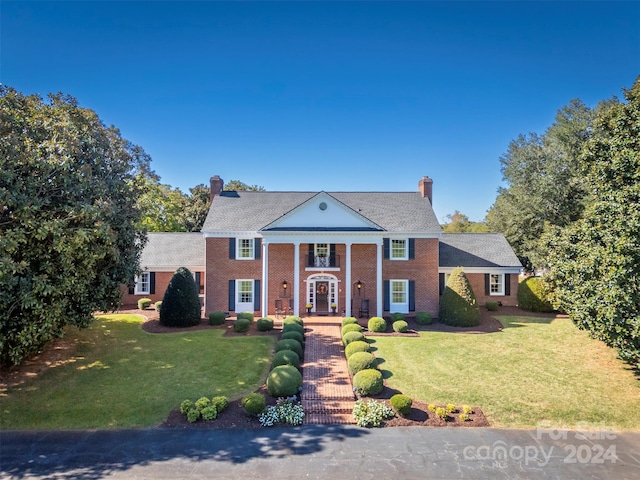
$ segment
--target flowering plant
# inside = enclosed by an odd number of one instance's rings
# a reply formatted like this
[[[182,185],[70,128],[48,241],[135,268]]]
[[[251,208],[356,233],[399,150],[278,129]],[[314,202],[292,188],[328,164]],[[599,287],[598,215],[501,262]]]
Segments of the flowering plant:
[[[276,405],[267,407],[265,411],[258,416],[259,420],[262,426],[270,427],[278,423],[284,423],[292,425],[301,425],[305,415],[301,403],[297,402],[297,397],[295,396],[284,399],[286,398],[278,398]]]
[[[306,306],[307,309],[311,309],[313,305],[311,303],[307,303]]]
[[[336,303],[331,303],[331,305],[330,305],[332,309],[335,309],[337,307]]]

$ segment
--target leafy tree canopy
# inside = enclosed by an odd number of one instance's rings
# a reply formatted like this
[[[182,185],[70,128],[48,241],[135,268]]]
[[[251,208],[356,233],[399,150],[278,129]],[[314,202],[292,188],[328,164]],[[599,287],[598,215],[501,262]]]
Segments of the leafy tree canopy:
[[[115,127],[106,127],[92,110],[79,107],[75,99],[61,94],[50,95],[47,102],[36,95],[25,96],[11,88],[0,87],[0,292],[0,361],[4,364],[18,364],[26,357],[37,352],[52,338],[63,334],[65,325],[84,327],[89,324],[95,311],[111,311],[120,305],[120,286],[134,277],[146,238],[136,227],[140,221],[140,213],[134,202],[141,190],[138,174],[149,171],[150,159],[141,148],[123,139]]]
[[[544,240],[550,253],[550,273],[547,278],[551,285],[554,306],[569,314],[578,327],[587,330],[595,337],[616,348],[622,358],[640,368],[640,120],[640,76],[633,87],[625,92],[626,103],[620,103],[599,112],[580,162],[581,171],[584,175],[586,188],[593,192],[593,201],[586,206],[584,214],[580,220],[563,229],[558,228],[546,235]]]
[[[447,221],[442,226],[443,231],[449,233],[487,233],[489,230],[485,222],[474,222],[469,220],[468,216],[456,210],[453,214],[448,214],[446,217]]]
[[[238,180],[232,180],[224,185],[224,190],[227,191],[265,191],[264,187],[256,185],[249,186],[249,185],[245,183]]]

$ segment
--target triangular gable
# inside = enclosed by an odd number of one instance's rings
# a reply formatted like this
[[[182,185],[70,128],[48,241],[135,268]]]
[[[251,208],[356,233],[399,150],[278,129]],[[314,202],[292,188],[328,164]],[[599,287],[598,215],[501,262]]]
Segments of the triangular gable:
[[[278,219],[263,227],[260,231],[284,231],[307,230],[363,231],[383,231],[384,229],[324,191],[321,191],[304,202],[294,207]]]

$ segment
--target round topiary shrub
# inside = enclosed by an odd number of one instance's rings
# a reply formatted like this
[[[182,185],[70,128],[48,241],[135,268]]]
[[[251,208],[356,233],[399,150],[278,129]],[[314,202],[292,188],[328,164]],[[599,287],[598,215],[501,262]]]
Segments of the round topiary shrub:
[[[274,322],[273,319],[267,318],[260,318],[256,323],[256,328],[260,331],[269,331],[273,330],[274,326]]]
[[[399,333],[403,333],[407,332],[408,328],[408,324],[406,321],[402,320],[398,320],[398,321],[393,322],[392,327],[395,332]]]
[[[390,404],[395,412],[401,415],[406,415],[410,412],[412,405],[412,399],[404,394],[394,394],[390,399]]]
[[[266,383],[269,394],[274,397],[289,397],[293,395],[297,395],[302,384],[302,376],[299,370],[292,365],[282,365],[274,368],[268,375]]]
[[[277,352],[283,350],[291,350],[295,352],[301,359],[303,356],[303,348],[300,342],[296,340],[292,339],[284,339],[277,342],[275,350]]]
[[[161,307],[162,301],[156,301],[154,305],[154,309],[158,312],[159,312]]]
[[[344,336],[346,333],[354,331],[357,332],[362,332],[363,328],[358,324],[347,324],[342,327],[341,332],[341,336]]]
[[[253,312],[238,312],[236,316],[237,319],[245,319],[249,320],[250,323],[253,323],[254,319],[254,315]]]
[[[304,327],[298,324],[294,323],[290,323],[288,324],[284,324],[282,328],[282,332],[284,333],[290,331],[296,331],[303,335],[304,335]]]
[[[198,288],[195,283],[192,273],[186,267],[179,267],[171,279],[164,295],[160,309],[159,321],[163,326],[174,327],[191,327],[199,324],[201,319],[201,306]]]
[[[428,325],[432,323],[432,317],[430,313],[429,312],[419,311],[421,312],[417,312],[415,316],[415,320],[418,325]]]
[[[387,328],[387,324],[383,317],[372,317],[368,322],[368,330],[372,332],[376,332],[378,333],[385,332]]]
[[[342,337],[343,343],[345,347],[351,343],[357,341],[364,341],[365,337],[363,333],[359,332],[348,332]]]
[[[252,393],[242,398],[241,403],[242,407],[247,414],[251,415],[256,416],[263,412],[266,406],[266,401],[264,395],[257,393]]]
[[[542,277],[529,277],[519,283],[518,292],[518,306],[524,310],[535,312],[550,312],[554,311],[553,307],[548,299],[549,294],[549,290]]]
[[[291,365],[298,368],[300,364],[300,358],[297,353],[292,350],[286,349],[279,351],[275,353],[272,359],[271,368],[273,368],[282,365]]]
[[[286,316],[283,321],[283,325],[289,324],[291,323],[295,323],[301,326],[303,326],[303,320],[301,317],[293,315],[289,315],[291,316]]]
[[[499,307],[499,303],[495,301],[487,301],[485,305],[488,311],[498,311]]]
[[[242,319],[237,319],[233,324],[233,328],[235,332],[240,333],[245,333],[249,331],[251,325],[251,321],[245,318],[240,318]]]
[[[399,312],[394,312],[396,313],[391,313],[390,318],[392,323],[400,320],[404,320],[405,319],[405,315],[404,314]]]
[[[376,360],[373,354],[366,352],[354,352],[348,359],[348,366],[349,372],[353,375],[362,370],[368,369],[372,369],[376,368]]]
[[[382,392],[383,388],[383,377],[381,372],[376,369],[366,369],[360,371],[353,376],[353,383],[354,389],[359,395],[364,396],[376,395]]]
[[[476,326],[480,324],[480,312],[475,295],[463,270],[461,267],[456,267],[452,271],[440,301],[439,316],[440,321],[448,325],[461,327]]]
[[[138,300],[138,308],[141,310],[145,310],[151,306],[152,300],[148,298],[142,298]]]
[[[350,324],[358,324],[358,320],[354,317],[346,317],[342,319],[341,326],[344,326]]]
[[[347,359],[351,357],[354,353],[359,352],[369,352],[370,348],[369,344],[365,341],[355,341],[348,344],[345,348],[345,355]]]
[[[214,396],[211,401],[211,405],[215,407],[217,412],[220,413],[227,409],[229,405],[228,397],[224,396]]]
[[[288,331],[281,334],[281,340],[288,339],[293,339],[297,341],[302,345],[304,345],[304,339],[303,335],[296,331]]]
[[[224,324],[226,319],[226,315],[224,312],[220,311],[214,311],[209,314],[209,324],[212,325],[220,325]]]

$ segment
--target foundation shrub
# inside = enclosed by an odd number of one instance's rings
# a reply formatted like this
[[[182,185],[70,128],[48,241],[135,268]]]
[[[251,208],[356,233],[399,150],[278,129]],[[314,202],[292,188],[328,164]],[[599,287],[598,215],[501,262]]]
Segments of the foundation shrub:
[[[348,332],[342,337],[343,343],[345,347],[351,343],[357,341],[364,341],[365,337],[363,333],[361,332]]]
[[[383,317],[372,317],[368,322],[368,329],[369,331],[378,333],[385,332],[387,328],[387,324]]]
[[[360,325],[356,324],[348,324],[344,326],[343,326],[341,330],[341,334],[343,337],[346,333],[354,331],[357,332],[362,332],[363,328]]]
[[[288,324],[284,324],[282,328],[282,332],[284,333],[290,331],[296,331],[303,335],[304,335],[304,327],[298,324],[294,323],[290,323]]]
[[[273,329],[274,327],[274,323],[273,319],[267,318],[261,318],[257,320],[256,325],[258,331],[264,331],[262,332],[274,330]]]
[[[399,333],[403,333],[407,332],[408,328],[408,324],[406,321],[402,320],[398,320],[398,321],[393,322],[392,327],[394,331]]]
[[[361,352],[369,352],[370,348],[369,344],[365,341],[355,341],[348,344],[345,348],[345,355],[348,360],[354,353]]]
[[[226,319],[226,315],[224,312],[220,311],[214,311],[209,314],[209,324],[212,325],[220,325],[224,324]]]
[[[405,320],[405,316],[404,314],[399,312],[394,312],[396,313],[391,313],[390,318],[392,323],[401,320]]]
[[[401,415],[406,415],[410,412],[412,405],[412,399],[406,395],[402,394],[394,394],[390,399],[390,404],[395,412]]]
[[[344,326],[350,324],[358,324],[358,320],[354,317],[345,317],[342,319],[341,326]]]
[[[251,393],[246,396],[242,398],[241,403],[242,407],[246,413],[250,415],[255,416],[259,415],[265,409],[266,405],[266,401],[264,395],[257,393]]]
[[[430,313],[425,311],[421,311],[416,313],[415,318],[417,324],[420,325],[428,325],[432,323],[432,317]]]
[[[245,318],[238,318],[233,324],[233,328],[235,332],[240,333],[245,333],[249,331],[251,323],[251,321]]]
[[[487,301],[485,305],[488,311],[498,311],[499,306],[498,302],[494,301]]]
[[[292,339],[284,339],[278,341],[276,345],[275,351],[278,352],[282,350],[289,350],[293,351],[297,354],[299,358],[303,358],[303,348],[300,342],[296,340]]]
[[[254,320],[254,316],[253,312],[238,312],[236,316],[237,320],[244,319],[250,320],[248,321],[252,324]]]
[[[292,316],[287,316],[283,321],[283,325],[294,323],[303,326],[303,320],[300,316],[290,315]]]
[[[298,368],[300,364],[300,358],[297,353],[292,350],[286,349],[276,352],[273,356],[271,366],[273,368],[282,365],[291,365]]]
[[[302,334],[296,331],[289,331],[282,333],[281,338],[282,340],[287,339],[293,339],[297,341],[302,345],[304,344],[304,338]]]
[[[142,298],[138,300],[138,308],[141,310],[145,310],[149,308],[151,306],[152,300],[148,298]]]

